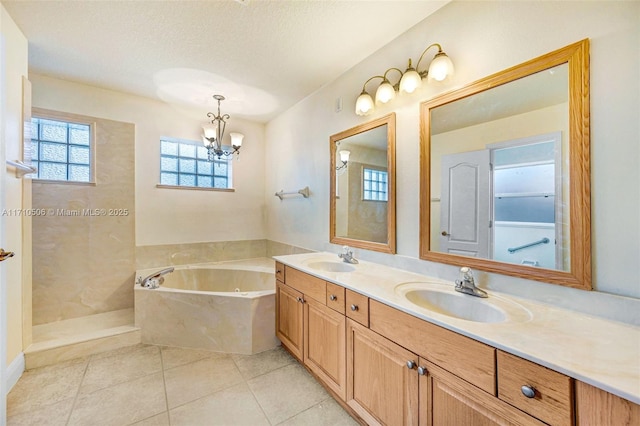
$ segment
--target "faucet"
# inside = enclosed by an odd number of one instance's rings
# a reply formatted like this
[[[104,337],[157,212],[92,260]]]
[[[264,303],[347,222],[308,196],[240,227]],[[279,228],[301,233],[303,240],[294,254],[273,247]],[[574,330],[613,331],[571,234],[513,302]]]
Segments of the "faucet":
[[[460,278],[454,282],[456,283],[455,290],[462,293],[467,294],[474,296],[483,298],[487,298],[488,296],[487,292],[483,290],[476,287],[472,271],[469,267],[461,267],[460,270]]]
[[[139,284],[145,288],[155,289],[159,287],[164,281],[163,275],[165,275],[174,271],[174,267],[170,267],[161,270],[152,274],[151,274],[143,279],[139,276],[135,284]]]
[[[349,246],[345,245],[344,247],[343,245],[343,252],[339,254],[338,253],[338,257],[342,259],[346,263],[355,264],[359,264],[358,260],[353,257],[353,250],[350,249]]]

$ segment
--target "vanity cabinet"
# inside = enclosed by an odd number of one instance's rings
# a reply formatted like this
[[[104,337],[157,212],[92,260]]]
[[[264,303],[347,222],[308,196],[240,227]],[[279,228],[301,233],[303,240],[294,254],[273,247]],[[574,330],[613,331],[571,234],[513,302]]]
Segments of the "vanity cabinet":
[[[277,334],[285,347],[302,362],[358,416],[369,425],[470,426],[509,425],[599,426],[640,425],[640,406],[550,369],[418,318],[339,285],[327,282],[292,268],[276,265],[284,273],[277,277],[276,310]]]
[[[413,353],[350,319],[347,324],[347,404],[363,419],[370,425],[390,424],[418,425],[418,402],[419,398],[418,379],[415,368],[419,358]]]
[[[346,317],[336,306],[327,306],[327,299],[333,302],[327,289],[332,284],[289,267],[284,267],[284,281],[276,280],[276,335],[290,352],[307,366],[320,379],[344,401],[346,395]]]

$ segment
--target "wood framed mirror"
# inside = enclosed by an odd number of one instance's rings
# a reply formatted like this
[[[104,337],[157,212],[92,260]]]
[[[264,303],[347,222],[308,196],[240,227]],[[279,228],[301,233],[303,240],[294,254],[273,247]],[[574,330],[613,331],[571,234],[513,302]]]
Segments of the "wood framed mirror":
[[[395,146],[396,125],[395,114],[388,115],[341,132],[330,137],[330,242],[360,248],[388,253],[396,253]]]
[[[591,289],[589,86],[589,41],[586,39],[485,78],[421,104],[421,143],[420,258],[582,289]]]

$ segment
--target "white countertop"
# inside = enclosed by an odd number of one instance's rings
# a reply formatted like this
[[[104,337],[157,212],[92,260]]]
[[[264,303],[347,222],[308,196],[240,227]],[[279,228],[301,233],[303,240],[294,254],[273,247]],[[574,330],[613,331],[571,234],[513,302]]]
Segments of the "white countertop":
[[[274,256],[275,260],[319,278],[358,292],[409,314],[547,367],[636,403],[640,405],[640,327],[633,326],[534,302],[502,293],[489,291],[489,298],[506,299],[531,313],[524,320],[495,323],[485,323],[469,321],[445,315],[416,306],[395,290],[400,283],[427,282],[454,287],[452,282],[360,260],[353,272],[331,272],[308,267],[311,262],[340,262],[335,253],[308,253],[294,255]]]

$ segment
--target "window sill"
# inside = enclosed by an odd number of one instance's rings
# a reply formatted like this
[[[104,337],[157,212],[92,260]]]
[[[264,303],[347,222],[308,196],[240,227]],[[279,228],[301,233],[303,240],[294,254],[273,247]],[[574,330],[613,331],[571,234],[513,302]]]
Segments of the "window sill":
[[[155,188],[169,189],[192,190],[210,191],[223,192],[235,192],[235,188],[219,188],[201,187],[181,186],[175,185],[171,185],[157,184]]]
[[[31,179],[33,183],[54,184],[68,185],[91,186],[97,186],[96,182],[91,182],[69,181],[56,180],[38,179],[33,179],[35,178]]]

